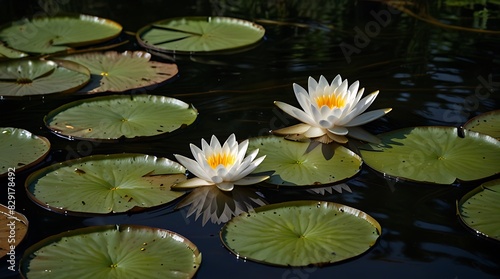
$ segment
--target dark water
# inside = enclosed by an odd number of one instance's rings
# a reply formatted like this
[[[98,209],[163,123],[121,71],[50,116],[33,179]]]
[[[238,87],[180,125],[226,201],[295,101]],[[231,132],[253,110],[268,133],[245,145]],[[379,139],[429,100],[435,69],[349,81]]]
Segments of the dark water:
[[[76,157],[97,154],[129,152],[150,154],[174,159],[172,153],[190,155],[188,142],[199,144],[201,138],[209,138],[213,133],[222,139],[234,132],[238,139],[262,135],[269,130],[292,124],[294,120],[280,112],[273,104],[275,99],[297,105],[292,88],[293,81],[305,86],[309,75],[317,79],[322,74],[330,80],[338,74],[352,82],[359,79],[366,92],[381,91],[371,109],[392,107],[393,111],[383,118],[365,126],[374,134],[408,126],[433,125],[460,125],[469,118],[484,112],[500,108],[498,92],[500,85],[500,35],[449,29],[430,24],[393,10],[380,3],[369,1],[262,1],[47,1],[45,5],[34,1],[1,1],[0,18],[1,24],[25,16],[62,11],[91,14],[115,20],[132,32],[153,21],[175,16],[196,15],[227,15],[253,20],[266,19],[278,22],[261,21],[266,30],[265,40],[254,49],[239,54],[200,57],[176,56],[175,61],[179,68],[179,76],[173,81],[158,87],[132,92],[171,96],[193,104],[200,112],[197,122],[181,132],[138,142],[116,143],[91,143],[83,141],[68,141],[51,134],[43,125],[43,116],[56,107],[83,96],[52,96],[0,101],[0,126],[20,127],[48,138],[52,144],[51,154],[37,168]],[[420,184],[390,180],[364,166],[360,174],[347,182],[353,193],[326,195],[307,194],[303,191],[263,190],[269,202],[304,199],[317,199],[337,202],[357,208],[376,218],[382,226],[382,234],[374,248],[355,259],[325,267],[293,268],[279,268],[237,259],[222,246],[218,235],[221,225],[208,224],[203,227],[200,220],[185,218],[186,210],[172,212],[172,205],[137,214],[87,218],[64,216],[41,209],[28,200],[22,188],[25,178],[33,169],[17,174],[17,210],[28,217],[30,224],[28,236],[16,250],[18,258],[27,247],[50,235],[84,226],[122,223],[146,225],[168,229],[184,235],[196,244],[203,254],[203,261],[196,278],[381,278],[495,278],[500,276],[499,244],[477,236],[463,226],[456,216],[455,201],[481,182],[460,184],[449,186]],[[421,8],[448,23],[472,26],[472,20],[468,9],[446,8],[437,9],[435,2]],[[18,278],[7,269],[6,261],[1,260],[0,278]],[[496,18],[488,20],[488,30],[499,30]],[[369,35],[366,42],[357,41],[358,29]],[[347,58],[341,46],[357,47]],[[374,13],[390,15],[378,24],[375,20]],[[121,50],[139,48],[133,41]],[[5,195],[0,194],[0,202],[5,203]],[[125,34],[120,38],[134,38]]]

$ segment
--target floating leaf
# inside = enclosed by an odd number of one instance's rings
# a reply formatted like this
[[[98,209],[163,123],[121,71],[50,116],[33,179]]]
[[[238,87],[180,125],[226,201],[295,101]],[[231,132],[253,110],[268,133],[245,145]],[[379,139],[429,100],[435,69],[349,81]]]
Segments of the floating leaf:
[[[50,112],[44,119],[46,126],[57,134],[71,138],[94,140],[116,140],[122,138],[132,138],[158,135],[171,132],[183,126],[192,124],[197,116],[197,111],[191,106],[177,99],[167,97],[151,95],[138,95],[134,96],[118,95],[111,95],[80,100],[64,105]]]
[[[172,185],[186,179],[184,174],[185,170],[181,165],[165,158],[160,158],[153,156],[137,154],[117,154],[113,155],[99,155],[91,156],[56,164],[42,169],[31,174],[26,181],[26,187],[29,197],[35,202],[43,207],[53,211],[72,214],[85,213],[103,214],[124,212],[157,206],[168,203],[181,196],[183,193],[169,190]]]
[[[500,139],[500,110],[491,111],[486,113],[481,114],[471,119],[465,123],[464,128],[477,132],[489,135],[497,139]]]
[[[350,178],[359,172],[362,164],[361,158],[351,151],[344,147],[334,144],[325,145],[319,144],[315,146],[315,142],[298,142],[287,140],[281,137],[273,136],[250,138],[248,153],[258,148],[259,150],[259,155],[266,155],[265,159],[257,168],[254,173],[275,171],[266,182],[277,185],[292,186],[308,186],[312,185],[317,186],[338,182]],[[334,152],[331,158],[324,153]]]
[[[115,22],[110,20],[88,15],[79,15],[77,16],[37,17],[30,20],[24,19],[19,21],[13,22],[0,30],[0,40],[5,42],[10,47],[24,52],[35,53],[52,53],[66,50],[72,47],[94,44],[109,40],[118,36],[122,30],[122,26]]]
[[[223,244],[232,252],[241,258],[274,265],[285,266],[296,266],[323,265],[348,259],[360,255],[373,246],[381,233],[381,227],[377,221],[365,213],[354,208],[335,203],[319,201],[291,201],[256,208],[255,212],[244,213],[232,219],[221,229],[220,236]]]
[[[27,54],[7,47],[4,44],[0,43],[0,59],[5,58],[19,58],[28,56]]]
[[[50,149],[50,142],[45,137],[37,136],[26,130],[17,128],[5,127],[0,129],[0,176],[4,176],[10,169],[16,172],[18,172],[36,164],[45,158]]]
[[[500,179],[496,179],[485,183],[466,194],[457,204],[457,211],[460,218],[466,225],[477,233],[496,240],[500,241]]]
[[[82,87],[90,81],[90,73],[88,69],[80,65],[70,61],[31,60],[21,59],[17,59],[0,63],[0,95],[5,96],[17,96],[40,95],[58,93],[70,93],[75,91]]]
[[[232,50],[252,45],[261,40],[266,30],[261,26],[251,22],[239,19],[224,17],[185,17],[183,18],[174,18],[162,20],[143,27],[137,33],[138,42],[144,47],[163,52],[192,53],[206,53],[210,52]]]
[[[21,274],[26,278],[48,278],[52,279],[67,278],[172,278],[192,278],[200,266],[202,257],[197,247],[190,241],[177,233],[163,229],[141,226],[127,225],[85,227],[46,238],[27,249],[20,263]]]
[[[10,246],[17,246],[23,240],[27,233],[28,227],[28,220],[24,215],[17,212],[11,208],[15,208],[15,203],[10,198],[8,206],[0,204],[0,258],[1,258],[7,255],[7,262],[12,260],[15,264],[16,256],[16,251]],[[9,265],[14,266],[13,263]],[[13,192],[12,195],[16,195]],[[9,192],[5,191],[7,193]]]
[[[397,177],[415,181],[442,184],[451,184],[457,180],[468,181],[484,178],[499,173],[500,157],[500,142],[492,137],[475,132],[464,130],[462,135],[453,127],[444,127],[431,126],[427,127],[412,127],[389,132],[379,135],[382,144],[368,144],[360,147],[361,156],[366,164],[377,171],[393,177]]]
[[[127,51],[120,53],[114,51],[102,52],[94,52],[68,56],[63,59],[73,61],[88,68],[94,77],[99,77],[94,84],[92,83],[80,91],[91,93],[96,93],[108,91],[115,92],[119,92],[147,86],[163,82],[171,78],[177,74],[178,70],[176,65],[150,61],[151,56],[149,53],[141,51]]]

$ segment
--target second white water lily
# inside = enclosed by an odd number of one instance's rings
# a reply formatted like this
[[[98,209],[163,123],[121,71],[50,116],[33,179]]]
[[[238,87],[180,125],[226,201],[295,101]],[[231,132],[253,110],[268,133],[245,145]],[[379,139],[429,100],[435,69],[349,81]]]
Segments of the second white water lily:
[[[203,138],[201,142],[201,149],[193,144],[190,144],[191,151],[195,159],[193,160],[178,154],[174,154],[177,160],[193,174],[198,177],[189,179],[172,187],[173,188],[190,188],[215,185],[222,191],[231,191],[235,185],[251,185],[266,180],[270,176],[247,176],[264,160],[265,156],[256,158],[259,150],[257,149],[253,151],[245,157],[248,146],[248,139],[238,144],[234,134],[231,134],[222,146],[217,138],[213,135],[209,145]]]
[[[358,80],[348,87],[348,80],[342,81],[341,75],[337,75],[330,85],[324,76],[320,76],[319,83],[313,78],[309,76],[308,85],[308,92],[298,84],[293,84],[294,92],[302,110],[282,102],[276,101],[275,104],[286,113],[303,122],[303,123],[273,131],[275,134],[297,135],[301,138],[309,138],[317,140],[323,143],[329,143],[333,141],[344,143],[348,142],[346,136],[372,142],[378,139],[357,126],[360,126],[383,116],[392,110],[389,108],[376,110],[364,113],[367,108],[373,103],[379,92],[378,90],[361,99],[365,88],[358,91],[359,85]]]

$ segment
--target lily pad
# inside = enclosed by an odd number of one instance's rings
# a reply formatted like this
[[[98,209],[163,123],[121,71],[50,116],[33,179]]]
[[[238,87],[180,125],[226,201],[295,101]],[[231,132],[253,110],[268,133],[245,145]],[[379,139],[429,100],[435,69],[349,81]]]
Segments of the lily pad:
[[[17,97],[35,95],[42,95],[56,93],[70,93],[76,91],[90,81],[90,73],[88,69],[80,65],[70,61],[33,60],[21,59],[17,59],[0,63],[0,95]]]
[[[78,15],[76,16],[36,17],[30,20],[26,19],[13,22],[0,29],[0,40],[5,42],[10,47],[24,52],[33,53],[52,53],[69,49],[73,47],[81,46],[99,43],[109,40],[118,36],[122,30],[122,26],[115,22],[110,20],[88,15]]]
[[[457,204],[457,212],[464,224],[470,228],[478,234],[488,237],[495,240],[500,241],[500,179],[496,179],[485,183],[466,194]]]
[[[361,169],[362,161],[360,157],[348,149],[342,146],[334,144],[326,145],[319,144],[314,147],[315,142],[299,142],[287,140],[281,137],[275,136],[263,136],[249,139],[248,153],[258,148],[259,150],[259,155],[266,155],[265,159],[256,169],[253,173],[268,172],[274,172],[266,182],[276,185],[289,186],[323,186],[327,184],[335,183],[349,178],[358,173]],[[329,152],[334,152],[331,158],[325,157],[325,149]],[[312,150],[309,149],[313,146]]]
[[[497,139],[500,139],[500,110],[491,111],[486,113],[481,114],[471,119],[465,123],[464,128],[477,132],[489,135]]]
[[[144,87],[163,82],[173,77],[178,73],[177,65],[150,61],[152,55],[143,51],[127,51],[120,53],[114,51],[102,52],[94,52],[64,57],[65,60],[71,60],[88,68],[92,75],[94,82],[92,82],[86,87],[80,90],[89,93],[96,93],[109,91],[114,92],[120,92],[138,88]]]
[[[26,217],[22,214],[14,211],[15,205],[10,198],[8,206],[0,204],[0,259],[8,254],[7,261],[13,260],[15,263],[16,256],[16,252],[15,247],[19,245],[26,235],[28,228],[28,221]]]
[[[370,216],[363,212],[354,208],[339,204],[321,201],[293,201],[263,206],[255,209],[255,212],[244,213],[232,219],[222,228],[220,235],[222,242],[229,250],[240,258],[251,260],[272,265],[285,266],[296,266],[323,265],[341,261],[357,256],[365,252],[375,244],[381,233],[381,228],[378,222]]]
[[[28,56],[28,54],[6,47],[3,43],[0,43],[0,59],[5,58],[19,58]]]
[[[48,278],[52,279],[65,278],[103,278],[192,278],[199,268],[202,258],[200,251],[192,242],[177,233],[163,229],[143,226],[129,225],[110,225],[89,227],[66,232],[46,238],[27,249],[20,263],[20,270],[23,278]]]
[[[137,40],[143,47],[162,52],[191,53],[208,53],[216,51],[224,51],[233,50],[254,45],[263,38],[265,31],[263,27],[254,23],[240,19],[225,17],[184,17],[180,18],[172,18],[159,21],[148,25],[140,29],[137,33]]]
[[[0,176],[5,176],[10,169],[13,173],[21,171],[38,163],[43,160],[50,150],[50,142],[44,137],[35,135],[28,131],[23,129],[8,127],[0,128]]]
[[[129,139],[133,138],[158,135],[170,132],[193,123],[197,116],[197,110],[191,106],[177,99],[162,96],[146,95],[129,96],[125,95],[111,95],[80,100],[64,105],[50,112],[44,119],[46,126],[56,134],[70,138],[93,140],[106,140]]]
[[[116,154],[114,155],[95,155],[60,163],[44,168],[33,173],[27,178],[25,184],[28,195],[34,202],[47,209],[57,212],[76,215],[118,213],[130,211],[135,211],[168,203],[180,197],[184,193],[169,190],[172,185],[186,179],[184,167],[177,163],[164,158],[139,154]]]
[[[380,134],[381,144],[369,144],[360,146],[361,156],[366,164],[375,170],[389,176],[422,182],[441,184],[451,184],[457,181],[470,181],[484,178],[500,173],[500,142],[490,136],[467,130],[459,130],[453,127],[429,126],[407,128]]]

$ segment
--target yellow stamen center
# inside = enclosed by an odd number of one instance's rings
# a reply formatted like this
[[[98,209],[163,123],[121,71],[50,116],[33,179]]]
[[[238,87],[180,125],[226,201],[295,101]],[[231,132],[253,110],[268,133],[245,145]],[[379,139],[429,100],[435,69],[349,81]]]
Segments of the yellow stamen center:
[[[215,153],[208,157],[207,160],[208,164],[214,169],[219,165],[221,164],[225,166],[226,167],[233,164],[235,162],[235,158],[233,155],[225,153]]]
[[[315,98],[315,100],[319,108],[320,108],[325,105],[329,107],[331,109],[335,107],[340,108],[344,107],[346,104],[346,100],[343,98],[332,93],[333,94],[325,95],[321,95]]]

